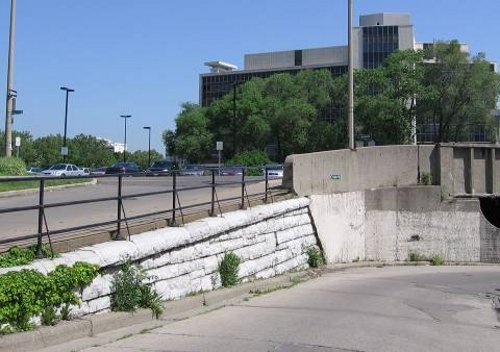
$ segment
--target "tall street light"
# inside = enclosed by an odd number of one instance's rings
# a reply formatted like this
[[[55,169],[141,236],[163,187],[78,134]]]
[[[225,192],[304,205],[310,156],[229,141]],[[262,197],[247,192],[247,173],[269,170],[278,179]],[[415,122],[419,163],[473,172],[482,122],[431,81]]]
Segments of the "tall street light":
[[[349,78],[348,99],[348,114],[349,136],[349,147],[351,150],[355,150],[354,135],[354,90],[353,61],[353,54],[352,31],[352,20],[353,4],[353,0],[348,0],[348,64],[348,74]]]
[[[68,153],[67,142],[67,127],[68,107],[68,103],[69,93],[74,91],[75,90],[67,87],[60,87],[60,89],[66,92],[65,105],[65,114],[64,127],[63,146],[61,149],[61,155],[63,155],[63,162],[66,162],[67,157]]]
[[[142,128],[148,130],[148,167],[151,166],[151,127],[149,126],[145,126]]]
[[[15,16],[16,0],[11,0],[10,22],[9,35],[8,61],[7,76],[7,85],[6,108],[5,135],[5,156],[10,158],[12,151],[12,117],[14,108],[15,96],[16,98],[15,92],[13,88],[14,74],[14,55],[15,33]]]
[[[120,117],[124,119],[124,146],[123,161],[126,162],[127,141],[127,119],[131,118],[133,116],[129,115],[120,115]]]

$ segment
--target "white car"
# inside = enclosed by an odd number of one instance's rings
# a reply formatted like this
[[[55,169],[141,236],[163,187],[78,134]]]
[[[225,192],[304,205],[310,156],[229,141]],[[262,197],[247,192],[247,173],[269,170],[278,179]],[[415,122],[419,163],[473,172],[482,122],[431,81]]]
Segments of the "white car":
[[[267,172],[267,178],[282,178],[283,176],[283,165],[269,165],[265,167],[263,173],[265,177],[266,174],[266,170]]]
[[[70,176],[80,176],[84,175],[83,170],[82,170],[75,165],[73,164],[58,163],[53,165],[49,168],[42,171],[42,175],[57,176],[61,177]]]

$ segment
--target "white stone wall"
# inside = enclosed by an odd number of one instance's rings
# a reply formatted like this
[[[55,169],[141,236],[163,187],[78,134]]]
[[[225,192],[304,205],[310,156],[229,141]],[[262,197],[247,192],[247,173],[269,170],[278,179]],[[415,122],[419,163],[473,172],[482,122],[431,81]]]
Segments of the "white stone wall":
[[[77,260],[100,265],[104,274],[99,276],[80,293],[82,304],[78,307],[73,307],[72,314],[78,316],[109,310],[113,273],[117,271],[125,258],[129,258],[142,266],[158,293],[166,300],[179,298],[193,292],[216,289],[221,286],[217,272],[219,263],[225,252],[233,251],[241,260],[239,276],[242,281],[271,277],[289,271],[307,268],[307,256],[305,252],[309,247],[317,245],[316,237],[309,213],[309,198],[299,198],[228,213],[221,217],[207,218],[187,224],[183,227],[160,229],[132,236],[131,241],[116,241],[99,244],[61,255],[53,260],[38,260],[28,266],[0,269],[0,273],[24,268],[40,270],[43,274],[50,272],[59,264],[73,265]]]
[[[310,210],[328,263],[350,262],[358,260],[397,261],[406,261],[412,252],[429,258],[434,255],[439,255],[448,261],[480,262],[480,211],[472,206],[463,207],[462,203],[452,203],[442,204],[440,208],[429,211],[424,204],[418,209],[405,209],[396,198],[390,198],[392,193],[388,192],[379,205],[367,207],[364,191],[311,196]]]

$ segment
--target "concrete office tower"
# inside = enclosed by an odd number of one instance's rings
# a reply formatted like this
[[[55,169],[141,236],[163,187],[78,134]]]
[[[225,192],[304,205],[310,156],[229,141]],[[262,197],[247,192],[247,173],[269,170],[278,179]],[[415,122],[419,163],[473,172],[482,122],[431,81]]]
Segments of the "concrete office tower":
[[[327,69],[334,78],[348,72],[348,45],[321,48],[305,49],[263,53],[247,54],[244,58],[244,70],[236,70],[234,65],[228,64],[220,65],[221,61],[212,61],[205,64],[210,67],[212,72],[200,75],[200,102],[201,106],[207,106],[231,91],[234,85],[239,85],[255,77],[266,78],[277,73],[296,73],[301,70],[308,69]],[[353,34],[354,56],[354,68],[375,68],[381,65],[387,56],[397,50],[403,50],[415,48],[414,30],[409,14],[382,13],[359,16],[359,27],[355,27]],[[335,119],[335,112],[327,111],[322,114],[321,118],[327,120]]]

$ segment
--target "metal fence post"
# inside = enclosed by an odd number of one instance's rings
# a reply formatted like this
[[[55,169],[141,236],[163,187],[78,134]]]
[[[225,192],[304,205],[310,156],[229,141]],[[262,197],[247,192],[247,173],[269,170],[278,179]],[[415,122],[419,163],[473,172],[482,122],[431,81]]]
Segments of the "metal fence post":
[[[38,259],[43,257],[42,245],[43,245],[42,241],[43,231],[44,205],[44,185],[45,181],[44,178],[40,178],[39,193],[39,197],[38,220],[38,225],[37,248],[37,255]]]
[[[268,169],[266,166],[264,170],[265,174],[265,196],[264,203],[267,203],[268,201],[269,182],[268,175]]]
[[[241,187],[241,204],[240,209],[245,209],[244,201],[245,193],[245,168],[242,168],[242,172]]]
[[[176,184],[176,174],[175,169],[172,173],[173,180],[173,184],[172,201],[172,219],[170,225],[171,226],[176,226],[176,199],[177,195]]]
[[[212,175],[211,174],[212,178],[211,186],[212,184],[211,191],[211,205],[210,216],[214,216],[215,212],[215,169],[212,169],[211,171]]]
[[[121,229],[122,209],[122,182],[123,176],[119,174],[118,179],[118,192],[117,213],[117,230],[115,238],[116,239],[120,238],[121,234]]]

